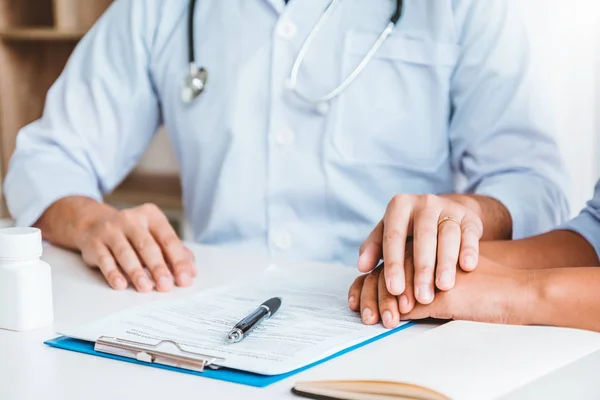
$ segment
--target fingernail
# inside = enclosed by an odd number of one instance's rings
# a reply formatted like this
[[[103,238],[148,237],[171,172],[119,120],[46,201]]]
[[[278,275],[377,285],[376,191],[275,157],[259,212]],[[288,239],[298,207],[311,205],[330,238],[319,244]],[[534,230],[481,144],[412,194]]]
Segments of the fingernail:
[[[476,260],[474,256],[466,256],[464,260],[464,263],[467,268],[475,268],[476,266]]]
[[[147,277],[140,277],[137,282],[138,283],[138,287],[144,290],[147,289],[151,288],[151,284]]]
[[[127,284],[127,283],[124,278],[118,277],[114,279],[113,284],[114,288],[119,290],[122,289],[126,288]]]
[[[392,315],[390,311],[385,311],[382,316],[382,318],[384,325],[389,326],[392,322]]]
[[[418,300],[422,303],[429,303],[432,299],[432,294],[430,288],[426,285],[422,285],[416,288],[416,293],[415,293]]]
[[[348,302],[350,306],[354,306],[355,298],[356,297],[352,296],[348,299]]]
[[[158,281],[158,284],[161,286],[168,286],[172,284],[173,282],[173,281],[172,277],[166,276],[161,276]]]
[[[365,308],[362,313],[363,319],[363,320],[367,321],[370,320],[373,315],[373,314],[370,308]]]
[[[444,287],[442,288],[448,288],[452,286],[452,277],[450,271],[443,271],[440,276],[440,285]]]
[[[191,279],[189,274],[185,273],[181,273],[180,275],[179,273],[179,278],[180,284],[186,286],[190,284],[191,283]]]
[[[400,296],[399,301],[399,307],[402,309],[400,310],[405,310],[407,309],[409,305],[409,301],[407,296],[403,294],[403,295]]]

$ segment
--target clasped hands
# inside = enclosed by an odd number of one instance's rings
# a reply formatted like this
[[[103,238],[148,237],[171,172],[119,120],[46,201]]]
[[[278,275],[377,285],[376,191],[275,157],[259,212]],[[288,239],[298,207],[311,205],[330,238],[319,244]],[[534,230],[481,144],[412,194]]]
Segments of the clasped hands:
[[[472,209],[449,198],[431,195],[398,195],[389,203],[384,216],[360,248],[358,268],[364,274],[357,278],[350,288],[348,300],[350,309],[359,311],[364,324],[375,324],[381,321],[385,327],[392,328],[398,325],[400,320],[419,319],[429,317],[447,319],[455,318],[506,322],[510,317],[510,311],[504,306],[502,288],[520,283],[521,276],[487,260],[479,266],[479,242],[483,234],[483,225],[479,216]],[[382,258],[384,263],[377,265]]]

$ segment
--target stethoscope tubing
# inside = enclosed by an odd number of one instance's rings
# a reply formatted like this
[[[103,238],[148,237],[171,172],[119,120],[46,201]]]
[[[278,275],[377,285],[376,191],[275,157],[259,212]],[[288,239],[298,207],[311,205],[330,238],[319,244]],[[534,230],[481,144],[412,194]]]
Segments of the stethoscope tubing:
[[[336,87],[324,95],[316,98],[310,98],[301,93],[298,89],[298,78],[300,69],[305,58],[312,43],[341,0],[331,0],[323,13],[309,33],[300,50],[295,60],[289,76],[286,82],[286,87],[298,97],[302,100],[314,106],[319,110],[324,110],[327,104],[342,93],[358,78],[393,31],[401,17],[403,12],[403,0],[396,0],[396,7],[394,13],[391,17],[389,22],[381,34],[361,61],[347,77]],[[190,0],[188,20],[188,57],[190,74],[186,82],[189,82],[189,77],[197,76],[200,69],[196,64],[194,49],[195,44],[194,35],[194,17],[197,0]],[[194,98],[198,96],[201,92],[196,93]],[[202,91],[205,83],[203,82]]]

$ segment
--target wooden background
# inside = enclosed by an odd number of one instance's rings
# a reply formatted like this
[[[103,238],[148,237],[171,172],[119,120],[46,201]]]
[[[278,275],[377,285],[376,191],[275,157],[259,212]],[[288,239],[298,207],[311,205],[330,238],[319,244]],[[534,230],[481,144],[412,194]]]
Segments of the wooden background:
[[[112,0],[0,0],[0,154],[2,177],[3,181],[14,148],[17,135],[21,128],[41,116],[47,91],[62,71],[67,60],[77,43],[102,13],[110,4]],[[146,202],[152,202],[167,210],[181,210],[181,191],[179,177],[171,173],[150,173],[134,170],[115,191],[106,197],[105,201],[121,206],[132,206]],[[2,217],[9,217],[3,197],[2,198]]]

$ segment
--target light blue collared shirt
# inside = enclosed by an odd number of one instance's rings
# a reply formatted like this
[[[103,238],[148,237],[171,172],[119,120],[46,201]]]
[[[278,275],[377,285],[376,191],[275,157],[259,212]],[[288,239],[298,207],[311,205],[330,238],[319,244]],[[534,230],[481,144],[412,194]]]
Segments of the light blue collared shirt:
[[[571,230],[576,232],[585,238],[594,248],[599,258],[600,258],[600,179],[595,187],[594,197],[587,203],[585,208],[573,219],[562,225],[561,228]]]
[[[568,214],[565,187],[565,175],[549,123],[551,115],[536,98],[535,82],[526,72],[529,65],[527,39],[512,0],[405,0],[404,13],[399,25],[361,75],[322,115],[287,91],[285,83],[302,44],[329,0],[295,0],[285,6],[283,0],[198,0],[195,17],[195,58],[209,73],[206,90],[191,106],[181,103],[181,84],[188,71],[187,46],[188,0],[117,0],[78,46],[66,68],[48,94],[44,117],[21,130],[5,184],[8,207],[20,226],[32,224],[52,202],[67,195],[83,195],[98,199],[115,188],[137,163],[160,125],[165,124],[180,164],[185,211],[198,243],[231,245],[290,256],[355,265],[358,247],[382,216],[390,199],[397,193],[446,193],[456,191],[457,176],[461,176],[465,191],[496,197],[511,211],[515,239],[555,228]],[[358,64],[389,21],[396,1],[382,0],[343,0],[311,46],[299,74],[299,91],[317,98],[334,88]]]

